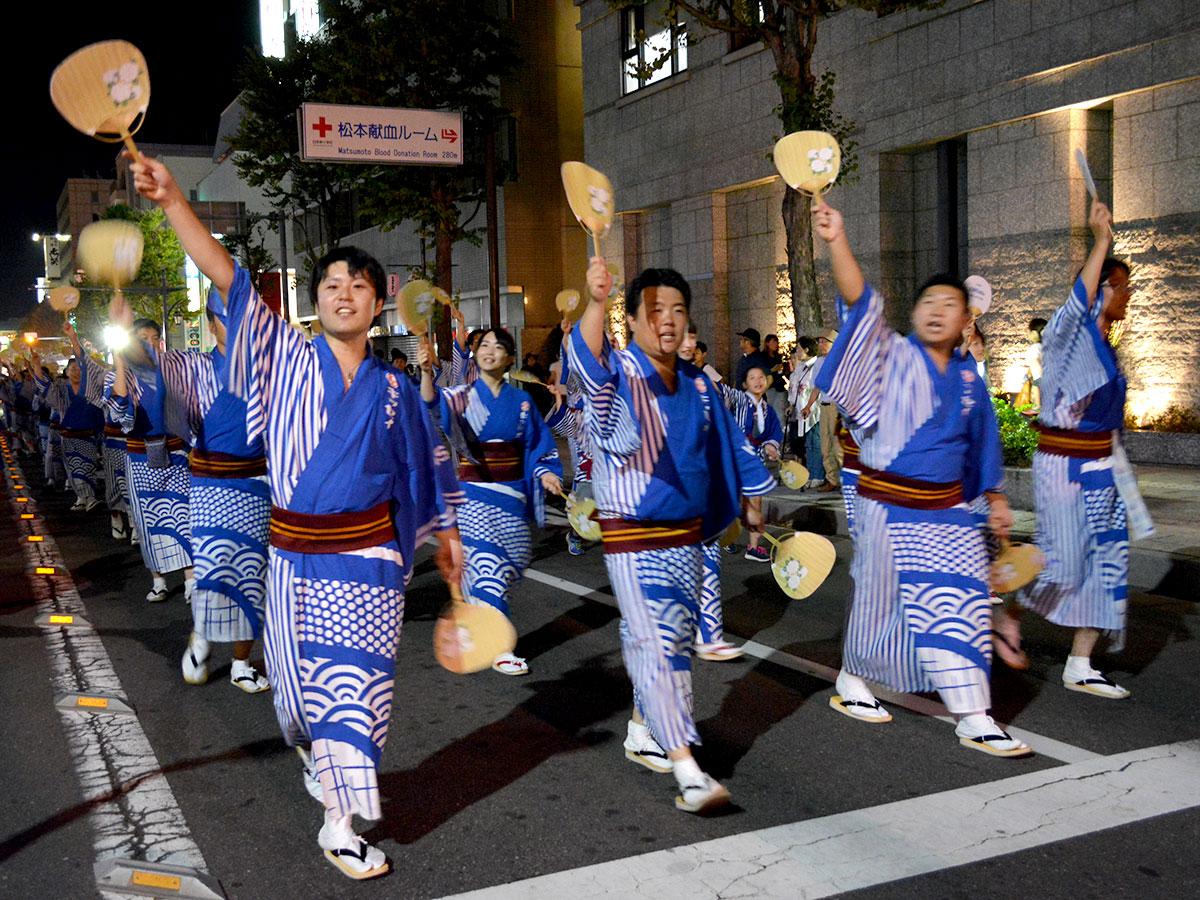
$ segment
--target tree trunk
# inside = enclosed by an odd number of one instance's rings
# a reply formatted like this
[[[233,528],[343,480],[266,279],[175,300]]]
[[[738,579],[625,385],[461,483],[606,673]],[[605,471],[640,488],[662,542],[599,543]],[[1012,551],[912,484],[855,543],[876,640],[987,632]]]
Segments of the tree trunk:
[[[451,229],[444,217],[440,217],[435,234],[435,283],[449,294],[453,295],[453,275],[452,271],[454,239]],[[450,359],[452,335],[451,318],[443,307],[436,328],[436,342],[439,356],[444,360]]]
[[[811,198],[788,187],[783,200],[782,211],[786,235],[789,280],[791,285],[792,303],[797,337],[804,336],[816,336],[823,325],[822,309],[816,280],[811,215]]]

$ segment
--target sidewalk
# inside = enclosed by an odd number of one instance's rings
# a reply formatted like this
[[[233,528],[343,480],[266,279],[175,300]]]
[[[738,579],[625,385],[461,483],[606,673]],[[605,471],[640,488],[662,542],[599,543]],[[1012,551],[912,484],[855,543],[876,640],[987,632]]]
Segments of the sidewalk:
[[[1191,601],[1200,599],[1200,469],[1188,467],[1135,465],[1140,488],[1157,529],[1156,536],[1131,544],[1130,552],[1130,587],[1136,590]],[[847,534],[847,523],[840,492],[822,494],[811,491],[799,492],[780,487],[767,498],[765,510],[767,522],[825,534]],[[1031,540],[1035,524],[1034,512],[1014,509],[1014,537],[1019,540]]]

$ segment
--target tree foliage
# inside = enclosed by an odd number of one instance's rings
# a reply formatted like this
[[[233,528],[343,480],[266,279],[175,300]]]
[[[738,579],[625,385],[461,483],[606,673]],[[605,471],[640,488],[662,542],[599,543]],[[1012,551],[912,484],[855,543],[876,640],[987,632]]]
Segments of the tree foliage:
[[[452,291],[452,247],[458,241],[479,239],[476,217],[484,192],[484,136],[504,112],[499,100],[499,80],[517,65],[515,45],[504,24],[476,0],[331,0],[321,6],[326,23],[318,36],[288,46],[286,59],[254,58],[242,70],[245,116],[234,144],[239,175],[263,190],[277,209],[318,210],[324,227],[324,236],[309,235],[309,249],[336,244],[351,228],[375,225],[386,231],[409,221],[435,246],[435,281]],[[372,106],[459,110],[463,112],[464,166],[359,165],[300,162],[295,112],[304,101]],[[351,222],[343,211],[351,193],[357,217]]]

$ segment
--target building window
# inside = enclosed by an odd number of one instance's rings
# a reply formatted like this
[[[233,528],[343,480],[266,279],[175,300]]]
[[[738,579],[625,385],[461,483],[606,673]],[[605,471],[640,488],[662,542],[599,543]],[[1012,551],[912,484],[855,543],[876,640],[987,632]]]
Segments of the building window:
[[[660,11],[656,16],[653,4],[648,15],[646,5],[631,6],[621,10],[621,60],[622,94],[628,94],[684,71],[687,67],[687,35],[685,23],[673,18],[667,19]]]

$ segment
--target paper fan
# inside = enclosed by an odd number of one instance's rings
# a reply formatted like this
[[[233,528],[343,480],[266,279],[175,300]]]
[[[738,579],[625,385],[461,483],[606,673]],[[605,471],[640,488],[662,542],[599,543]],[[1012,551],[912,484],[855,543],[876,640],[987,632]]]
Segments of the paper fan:
[[[806,532],[797,532],[787,538],[779,541],[768,533],[763,533],[773,545],[771,553],[771,568],[776,581],[785,594],[794,599],[805,599],[817,590],[829,575],[836,560],[836,550],[826,537]]]
[[[446,669],[457,674],[474,673],[490,667],[497,656],[512,651],[516,644],[517,635],[511,621],[496,608],[485,604],[477,605],[464,603],[459,595],[444,609],[435,626],[433,643],[435,658]]]
[[[568,202],[573,213],[584,229],[592,236],[595,255],[600,256],[600,241],[610,230],[615,211],[615,201],[612,185],[604,174],[582,162],[570,161],[562,164],[561,175]]]
[[[140,227],[132,222],[114,219],[94,222],[86,226],[80,233],[78,249],[78,259],[89,278],[111,286],[119,290],[133,281],[140,269],[144,246],[144,237]]]
[[[978,275],[973,275],[966,278],[963,283],[967,290],[968,306],[976,317],[981,316],[989,311],[992,302],[993,294],[991,286],[987,280]]]
[[[47,299],[50,306],[58,312],[63,313],[69,312],[78,306],[80,299],[80,292],[73,286],[66,285],[54,288],[49,293]]]
[[[563,317],[572,322],[577,321],[582,315],[586,307],[579,291],[572,289],[563,289],[556,295],[555,304],[557,309]]]
[[[135,45],[121,40],[110,40],[89,45],[68,56],[52,73],[50,85],[51,99],[59,112],[75,129],[105,142],[124,142],[136,156],[137,151],[131,139],[143,122],[150,98],[150,81],[144,57]]]
[[[778,141],[774,148],[774,162],[782,178],[792,188],[814,196],[820,195],[834,183],[840,171],[841,151],[837,141],[827,133],[819,131],[799,131],[788,135]]]
[[[1007,545],[992,564],[990,574],[990,586],[995,593],[1007,593],[1018,590],[1036,579],[1045,566],[1045,559],[1043,553],[1036,545],[1016,543]]]
[[[429,330],[430,319],[436,305],[442,301],[438,295],[447,296],[444,291],[425,280],[420,279],[410,281],[404,285],[397,297],[397,308],[402,321],[408,330],[415,334],[423,334]]]
[[[792,490],[802,490],[810,479],[809,471],[798,461],[792,460],[782,464],[778,479],[788,488]]]

